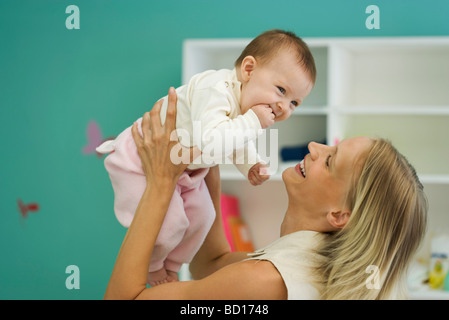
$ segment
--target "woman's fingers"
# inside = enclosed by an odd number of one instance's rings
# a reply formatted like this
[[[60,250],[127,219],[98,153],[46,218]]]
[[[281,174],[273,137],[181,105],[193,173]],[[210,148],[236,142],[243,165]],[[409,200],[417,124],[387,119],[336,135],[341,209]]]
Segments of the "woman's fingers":
[[[149,117],[150,121],[149,120],[150,126],[150,130],[152,130],[156,132],[162,127],[160,116],[161,106],[162,108],[163,103],[163,99],[161,99],[155,103],[152,109],[149,113]]]
[[[170,132],[176,128],[176,123],[177,103],[177,97],[175,89],[172,87],[170,87],[168,95],[168,102],[166,116],[166,120],[165,124],[166,128]]]
[[[132,136],[137,147],[141,146],[142,144],[142,140],[143,140],[138,131],[137,125],[137,121],[136,123],[135,121],[131,128],[131,130]]]
[[[151,130],[150,127],[151,126],[150,123],[151,123],[150,118],[150,112],[145,112],[143,116],[142,117],[141,127],[142,131],[142,135],[144,138],[146,134]]]
[[[166,117],[164,125],[162,125],[161,118],[160,114],[163,103],[163,99],[162,99],[155,103],[152,109],[149,114],[150,121],[149,122],[150,130],[152,133],[152,138],[156,140],[160,139],[164,136],[169,136],[175,130],[176,126],[176,110],[177,98],[175,89],[172,86],[169,91],[168,98],[168,103],[166,113]]]

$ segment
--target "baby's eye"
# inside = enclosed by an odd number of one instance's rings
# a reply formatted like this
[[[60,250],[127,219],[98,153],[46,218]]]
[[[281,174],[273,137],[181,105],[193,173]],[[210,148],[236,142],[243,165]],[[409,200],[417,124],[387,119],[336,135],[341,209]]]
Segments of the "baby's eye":
[[[277,86],[278,89],[283,95],[286,91],[283,87]]]
[[[291,101],[291,104],[295,107],[297,107],[299,105],[297,101]]]

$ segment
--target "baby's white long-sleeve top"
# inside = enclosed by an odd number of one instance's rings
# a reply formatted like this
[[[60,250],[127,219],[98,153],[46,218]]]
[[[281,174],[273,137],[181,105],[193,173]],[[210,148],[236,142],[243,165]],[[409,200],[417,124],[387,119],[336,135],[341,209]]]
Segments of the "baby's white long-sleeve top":
[[[196,146],[202,151],[202,156],[189,165],[188,169],[211,167],[216,164],[233,163],[246,178],[249,170],[255,163],[262,161],[256,150],[255,140],[263,131],[259,119],[251,109],[242,115],[240,105],[241,84],[237,79],[236,70],[223,69],[218,71],[210,70],[193,76],[187,84],[176,89],[177,95],[177,112],[176,125],[181,144],[187,147]],[[165,96],[161,112],[161,121],[165,122],[167,103]]]

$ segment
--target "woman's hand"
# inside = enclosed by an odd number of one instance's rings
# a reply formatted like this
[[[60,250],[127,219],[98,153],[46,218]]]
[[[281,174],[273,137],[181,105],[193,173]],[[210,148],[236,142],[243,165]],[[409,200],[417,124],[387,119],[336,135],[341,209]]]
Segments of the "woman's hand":
[[[144,114],[142,121],[142,137],[139,133],[135,122],[131,129],[133,138],[136,144],[139,155],[141,159],[143,170],[147,179],[147,188],[150,183],[155,186],[164,187],[168,185],[174,185],[182,173],[194,158],[200,154],[198,148],[186,148],[179,144],[176,132],[176,126],[177,98],[175,88],[170,88],[168,96],[168,104],[165,123],[161,124],[160,113],[163,101],[159,100],[153,107],[151,111]],[[181,151],[181,154],[172,151]]]

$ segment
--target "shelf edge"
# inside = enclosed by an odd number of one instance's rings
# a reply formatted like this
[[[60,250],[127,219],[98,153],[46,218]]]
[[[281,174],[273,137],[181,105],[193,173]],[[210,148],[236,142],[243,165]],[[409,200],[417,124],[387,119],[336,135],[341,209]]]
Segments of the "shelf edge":
[[[405,106],[352,106],[348,107],[331,107],[330,110],[334,111],[341,114],[350,115],[408,115],[412,116],[417,115],[449,115],[449,106],[415,106],[411,107]]]

